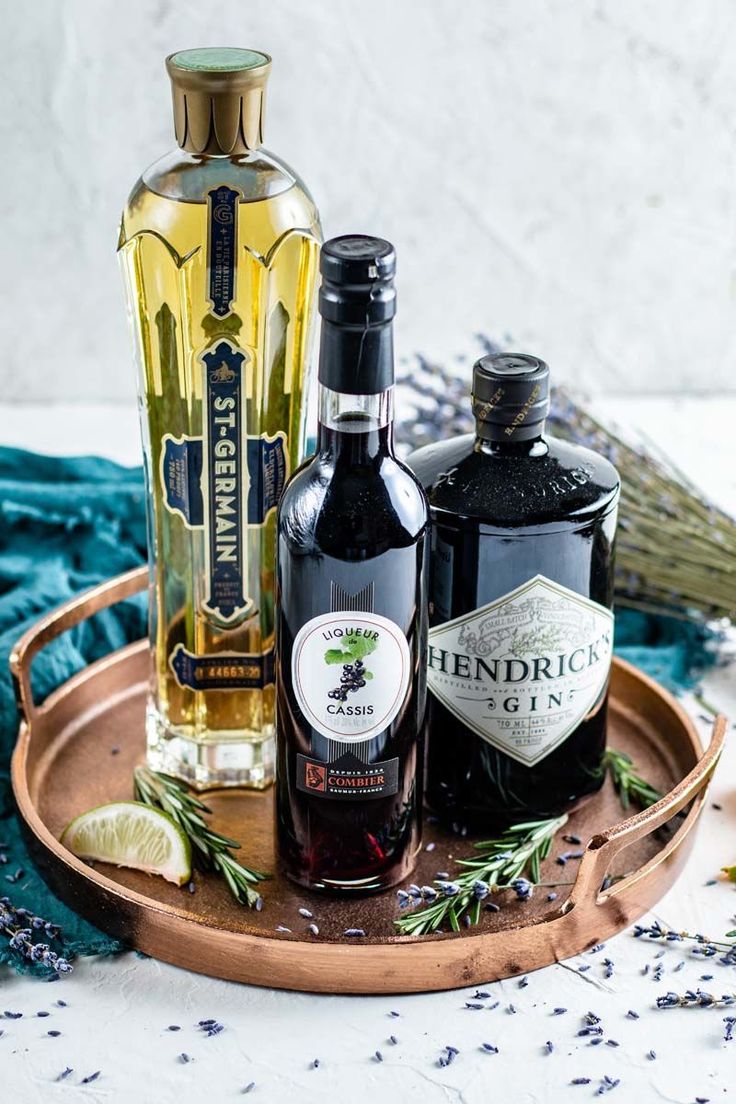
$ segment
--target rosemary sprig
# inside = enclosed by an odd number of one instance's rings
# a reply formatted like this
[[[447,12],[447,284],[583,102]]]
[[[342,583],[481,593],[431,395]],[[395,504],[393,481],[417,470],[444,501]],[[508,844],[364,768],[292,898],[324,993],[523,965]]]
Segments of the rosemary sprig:
[[[239,902],[259,911],[263,906],[263,900],[254,886],[271,876],[266,873],[253,870],[238,862],[231,852],[240,848],[239,843],[213,831],[204,820],[203,814],[208,814],[212,811],[182,783],[170,776],[140,764],[134,770],[134,784],[136,798],[169,814],[191,841],[195,863],[202,871],[213,871],[223,876],[233,897]]]
[[[549,854],[554,837],[567,821],[567,814],[556,818],[527,822],[510,827],[498,838],[477,842],[474,846],[477,856],[457,861],[464,871],[453,881],[437,879],[433,886],[421,887],[419,895],[400,890],[398,894],[401,906],[407,909],[420,902],[430,902],[397,919],[394,924],[402,935],[421,935],[436,932],[446,920],[453,931],[459,932],[461,917],[468,924],[478,924],[483,902],[490,895],[505,889],[514,890],[519,898],[527,899],[540,879],[540,864]]]
[[[635,771],[635,765],[629,756],[612,748],[607,748],[604,757],[604,763],[610,773],[612,781],[624,810],[628,810],[632,801],[642,809],[646,809],[661,799],[662,794],[653,787]]]

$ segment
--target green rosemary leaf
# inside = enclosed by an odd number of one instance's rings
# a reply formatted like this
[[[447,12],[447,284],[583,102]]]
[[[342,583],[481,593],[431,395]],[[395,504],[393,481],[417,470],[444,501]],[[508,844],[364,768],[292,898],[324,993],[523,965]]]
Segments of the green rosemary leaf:
[[[489,896],[502,890],[514,890],[521,900],[531,896],[532,886],[540,881],[540,861],[548,855],[555,835],[567,822],[567,814],[556,818],[528,822],[510,827],[498,837],[474,844],[475,855],[456,861],[462,871],[454,881],[436,880],[431,892],[437,899],[427,903],[427,896],[413,899],[404,893],[402,899],[406,908],[411,909],[394,921],[399,933],[409,935],[422,935],[436,932],[445,921],[455,933],[460,931],[460,918],[467,914],[472,925],[479,923],[483,903]],[[530,878],[523,877],[528,870]]]
[[[171,816],[191,841],[195,861],[201,869],[218,873],[223,877],[233,897],[240,903],[260,908],[261,896],[251,886],[270,877],[268,873],[252,870],[236,860],[231,851],[240,849],[240,843],[216,832],[203,820],[202,813],[210,813],[210,809],[178,780],[140,764],[134,770],[134,788],[136,798],[151,806],[161,808]]]
[[[631,758],[626,754],[609,747],[606,751],[604,757],[604,763],[609,772],[623,809],[629,810],[632,799],[642,809],[646,809],[661,799],[663,795],[640,776],[636,773],[635,766]]]

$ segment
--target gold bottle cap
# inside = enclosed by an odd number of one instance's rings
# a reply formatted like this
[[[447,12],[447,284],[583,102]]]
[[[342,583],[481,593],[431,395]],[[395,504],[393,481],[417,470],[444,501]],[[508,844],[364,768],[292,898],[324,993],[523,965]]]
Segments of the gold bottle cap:
[[[271,56],[258,51],[224,47],[186,50],[171,54],[166,60],[167,71],[171,79],[176,139],[182,148],[192,153],[238,155],[257,149],[262,143],[265,88],[271,64]]]

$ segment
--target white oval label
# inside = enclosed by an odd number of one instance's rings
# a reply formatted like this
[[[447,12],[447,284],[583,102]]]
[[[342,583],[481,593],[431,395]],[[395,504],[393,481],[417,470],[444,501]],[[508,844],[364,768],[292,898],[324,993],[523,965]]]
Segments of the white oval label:
[[[389,619],[373,613],[337,611],[317,616],[307,622],[296,635],[292,655],[292,681],[298,703],[309,723],[324,736],[343,743],[367,741],[385,730],[394,719],[405,701],[411,677],[411,655],[406,638],[399,626]]]

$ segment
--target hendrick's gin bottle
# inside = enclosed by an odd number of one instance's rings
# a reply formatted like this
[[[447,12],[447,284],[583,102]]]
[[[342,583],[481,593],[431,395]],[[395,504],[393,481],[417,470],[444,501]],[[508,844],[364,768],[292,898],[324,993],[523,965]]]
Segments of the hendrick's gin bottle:
[[[548,404],[548,367],[532,355],[503,354],[481,358],[474,367],[472,397],[476,434],[421,448],[408,461],[429,494],[433,530],[428,660],[429,710],[427,773],[427,797],[432,808],[450,825],[480,829],[515,820],[555,815],[602,785],[608,679],[613,639],[612,598],[614,541],[619,484],[616,469],[598,454],[543,434]]]
[[[338,891],[374,891],[401,881],[411,870],[420,842],[421,778],[426,702],[425,660],[427,623],[428,510],[425,496],[415,477],[394,456],[392,415],[393,371],[392,321],[395,311],[395,253],[388,241],[362,236],[347,236],[330,241],[322,248],[320,306],[322,330],[319,366],[319,424],[316,454],[295,473],[283,493],[278,519],[277,580],[277,827],[280,855],[288,875],[305,887]]]

